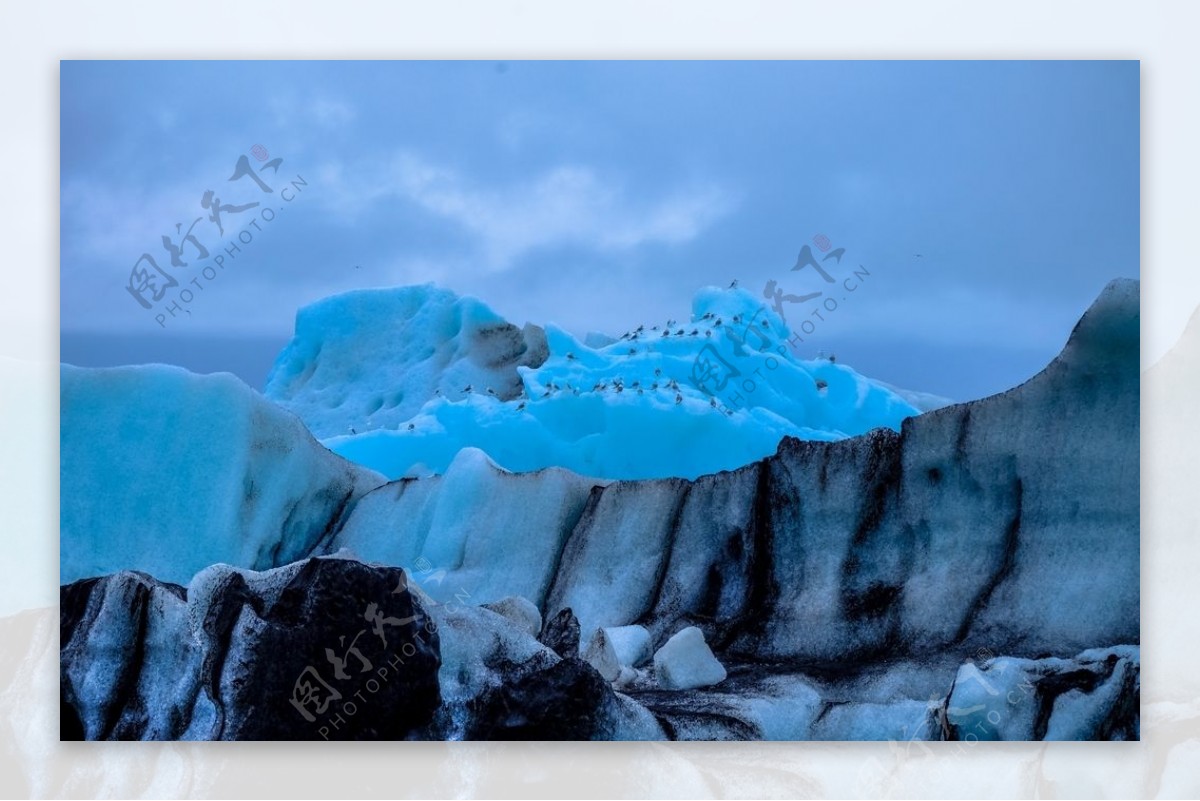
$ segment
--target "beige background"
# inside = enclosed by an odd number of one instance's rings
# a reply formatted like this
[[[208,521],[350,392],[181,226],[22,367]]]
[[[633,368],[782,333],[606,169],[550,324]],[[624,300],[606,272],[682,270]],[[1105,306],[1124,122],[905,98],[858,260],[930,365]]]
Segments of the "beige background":
[[[1200,795],[1200,683],[1195,666],[1200,647],[1197,523],[1200,369],[1200,324],[1164,359],[1200,301],[1194,230],[1200,181],[1199,3],[1190,2],[816,3],[746,2],[474,2],[406,4],[205,2],[174,5],[120,1],[75,6],[5,2],[0,8],[0,146],[4,155],[0,219],[4,280],[0,290],[0,508],[4,510],[0,621],[0,793],[21,796],[443,796],[460,797],[683,796],[1180,797]],[[1143,743],[1112,744],[870,744],[58,744],[57,737],[57,589],[58,421],[58,62],[60,58],[550,58],[1141,58],[1143,117],[1143,561]]]

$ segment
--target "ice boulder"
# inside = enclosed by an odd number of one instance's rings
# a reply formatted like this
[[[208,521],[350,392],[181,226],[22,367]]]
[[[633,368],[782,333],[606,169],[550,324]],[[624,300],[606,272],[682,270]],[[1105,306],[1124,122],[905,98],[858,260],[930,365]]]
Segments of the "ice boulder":
[[[537,638],[541,632],[542,624],[542,618],[539,610],[531,601],[519,596],[510,596],[495,602],[483,604],[484,607],[508,619],[527,631],[531,637]]]
[[[692,626],[680,631],[670,638],[654,655],[653,659],[657,681],[664,689],[685,690],[715,685],[725,680],[727,675],[725,669],[713,654],[699,628]]]
[[[609,682],[617,681],[621,676],[623,668],[633,668],[648,661],[651,656],[651,643],[649,631],[640,625],[630,625],[598,629],[585,650],[583,657]]]

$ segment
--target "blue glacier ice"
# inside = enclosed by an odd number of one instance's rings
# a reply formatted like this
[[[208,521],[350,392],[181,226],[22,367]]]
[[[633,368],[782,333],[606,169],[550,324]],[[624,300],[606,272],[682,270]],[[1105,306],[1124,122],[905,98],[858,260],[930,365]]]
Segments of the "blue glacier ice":
[[[778,314],[746,290],[706,288],[695,294],[690,320],[647,324],[614,339],[591,335],[581,341],[556,325],[515,327],[479,301],[429,286],[349,292],[310,305],[298,313],[295,337],[277,359],[265,395],[298,415],[330,450],[392,478],[444,473],[463,448],[479,448],[498,466],[517,473],[561,466],[582,475],[614,479],[692,477],[736,468],[774,453],[784,436],[833,442],[884,426],[897,431],[904,419],[941,404],[941,399],[909,394],[865,377],[830,358],[801,359],[796,353],[805,347]]]

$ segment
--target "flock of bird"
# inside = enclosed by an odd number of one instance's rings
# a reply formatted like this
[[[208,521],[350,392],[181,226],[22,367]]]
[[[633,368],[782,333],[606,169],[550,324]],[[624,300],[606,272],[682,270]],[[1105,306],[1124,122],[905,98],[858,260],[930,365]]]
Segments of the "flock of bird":
[[[577,396],[585,392],[603,393],[610,392],[618,394],[628,391],[640,395],[663,392],[674,393],[674,405],[682,405],[684,396],[676,378],[664,378],[660,367],[654,369],[655,380],[645,385],[639,379],[627,384],[621,376],[599,380],[590,388],[573,386],[570,382],[559,383],[551,381],[543,385],[544,391],[540,393],[540,398],[548,398],[558,393],[568,393]],[[726,325],[737,325],[742,323],[743,317],[740,313],[729,318],[728,324],[721,316],[708,312],[701,316],[689,330],[674,319],[668,319],[664,325],[639,326],[622,334],[616,341],[633,343],[654,338],[683,337],[700,337],[711,338],[714,331]],[[530,399],[523,385],[515,399],[519,401],[514,409],[519,412],[525,410]],[[471,395],[476,391],[472,384],[468,384],[460,390],[461,396]],[[637,345],[628,348],[625,355],[632,356],[638,353]],[[569,361],[578,361],[574,352],[567,352],[564,358]],[[489,396],[498,397],[493,388],[489,387],[484,389]],[[716,398],[709,398],[709,405],[714,408],[718,406]],[[737,280],[730,283],[730,288],[736,288]],[[764,319],[762,326],[767,328],[767,323]],[[698,323],[708,323],[704,328]],[[437,390],[436,394],[440,396],[442,391]]]
[[[573,386],[570,382],[559,383],[551,381],[543,385],[539,398],[548,398],[558,393],[568,393],[577,396],[585,392],[603,393],[611,392],[618,394],[628,391],[641,395],[648,391],[654,393],[663,392],[674,393],[674,405],[682,405],[684,398],[677,379],[664,377],[661,368],[655,368],[653,381],[645,386],[639,379],[627,384],[621,376],[596,381],[591,388]],[[710,338],[724,326],[737,326],[744,323],[743,314],[732,315],[728,320],[709,311],[695,321],[689,330],[673,319],[668,319],[664,325],[639,326],[622,334],[614,343],[625,342],[632,343],[674,337],[701,337]],[[520,412],[525,410],[530,399],[522,385],[514,400],[518,400],[515,410]],[[468,384],[460,389],[460,396],[471,395],[476,391],[472,384]],[[492,387],[486,387],[485,391],[488,396],[500,398]],[[578,361],[574,352],[567,352],[564,358],[569,361]],[[628,348],[627,355],[632,356],[638,353],[637,345]],[[709,406],[718,408],[717,399],[709,397]],[[769,328],[769,322],[765,318],[759,323],[764,328]],[[735,279],[730,285],[731,289],[738,287]],[[439,388],[434,394],[441,396],[442,392]],[[413,424],[409,423],[408,430],[413,430]],[[830,356],[828,360],[833,361],[835,357]]]
[[[627,385],[620,376],[597,382],[591,387],[590,392],[603,393],[609,391],[619,394],[627,389],[641,396],[647,391],[671,390],[675,392],[675,404],[681,404],[683,399],[678,382],[673,378],[662,381],[654,381],[644,387],[639,379]],[[541,393],[540,398],[548,398],[558,392],[566,392],[576,396],[589,390],[573,386],[569,381],[561,385],[551,381],[544,385],[545,391]],[[517,412],[525,409],[529,398],[522,386],[517,396],[520,401],[516,407]],[[460,390],[463,396],[472,394],[475,390],[470,383]],[[489,396],[498,397],[494,390],[489,387],[485,390]],[[655,377],[661,377],[661,368],[655,368]],[[442,391],[438,390],[434,393],[440,397]]]
[[[674,405],[681,405],[685,397],[676,378],[664,377],[662,368],[655,367],[654,380],[645,385],[640,379],[627,384],[621,376],[603,379],[594,383],[590,389],[573,385],[569,382],[559,383],[551,381],[541,386],[540,399],[549,398],[560,392],[578,396],[586,392],[620,394],[627,391],[643,396],[646,392],[674,394]],[[747,322],[742,314],[733,315],[727,320],[709,311],[693,322],[690,329],[669,318],[664,325],[640,326],[624,333],[612,343],[627,342],[632,343],[674,337],[701,337],[710,338],[723,327],[753,324],[755,315]],[[531,399],[523,384],[513,400],[518,400],[514,411],[523,412]],[[476,393],[474,386],[469,383],[459,391],[459,398]],[[720,407],[715,397],[709,396],[709,406],[715,409],[720,408],[731,416],[733,411]],[[484,387],[487,396],[500,399],[499,394],[491,387]],[[818,358],[834,362],[837,357],[820,352]],[[564,358],[569,361],[578,361],[575,352],[567,352]],[[628,348],[627,355],[632,356],[638,353],[637,345]],[[826,387],[826,381],[817,380],[817,386],[820,391]],[[762,328],[769,328],[768,320],[758,321]],[[415,423],[408,422],[407,431],[415,431]],[[443,397],[442,389],[435,389],[435,396]],[[736,279],[730,285],[731,289],[738,287]]]

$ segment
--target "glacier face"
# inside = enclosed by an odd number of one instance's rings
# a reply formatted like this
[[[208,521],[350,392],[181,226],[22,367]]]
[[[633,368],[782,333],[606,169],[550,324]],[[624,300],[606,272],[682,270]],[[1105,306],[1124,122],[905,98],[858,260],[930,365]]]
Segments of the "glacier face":
[[[827,358],[801,360],[785,320],[746,290],[705,288],[696,294],[690,322],[642,326],[614,340],[577,339],[555,326],[515,328],[478,301],[427,286],[354,292],[324,300],[299,312],[295,336],[276,362],[265,395],[298,414],[333,451],[393,478],[444,473],[462,448],[478,448],[506,470],[525,472],[556,466],[598,478],[694,477],[743,465],[773,453],[784,436],[834,441],[882,426],[898,429],[902,419],[943,403],[937,398],[907,393],[866,377]]]
[[[60,535],[60,581],[64,583],[134,567],[170,582],[185,582],[206,566],[219,562],[260,569],[285,564],[307,555],[337,528],[357,498],[386,481],[383,477],[335,456],[315,441],[298,418],[266,401],[230,374],[199,376],[178,368],[160,365],[95,369],[61,366],[60,460],[61,466]]]
[[[133,502],[112,520],[69,507],[77,495],[67,463],[67,430],[80,443],[101,423],[102,465],[75,471],[116,498],[131,480],[156,475],[155,446],[180,407],[230,391],[240,405],[254,393],[184,374],[64,370],[64,519],[98,528],[82,546],[64,537],[63,554],[76,549],[114,571],[174,569],[169,550],[178,549],[183,563],[225,561],[244,567],[272,567],[310,553],[340,552],[339,563],[380,562],[426,576],[420,601],[438,623],[441,701],[420,736],[459,737],[871,739],[950,738],[974,733],[969,686],[983,679],[999,693],[1035,686],[1032,704],[991,707],[1004,719],[998,737],[1137,737],[1139,610],[1139,473],[1138,285],[1122,280],[1110,285],[1079,323],[1061,354],[1042,373],[1004,394],[906,419],[898,432],[885,428],[836,442],[788,439],[768,459],[695,479],[595,480],[558,468],[516,474],[499,469],[482,450],[463,449],[442,476],[388,482],[320,450],[297,420],[279,410],[259,410],[269,425],[242,427],[236,414],[185,421],[207,435],[185,440],[167,461],[187,462],[186,446],[204,446],[204,480],[213,487],[193,524],[224,532],[204,553],[174,530],[162,550],[141,551],[122,521],[138,532],[166,526]],[[194,631],[191,594],[237,593],[219,606],[260,611],[280,583],[244,577],[254,601],[204,577],[230,575],[227,567],[197,575],[188,591],[154,589],[152,603],[104,603],[92,582],[65,589],[63,643],[77,642],[63,668],[99,677],[104,658],[87,649],[115,641],[126,664],[155,644],[155,663],[120,670],[138,677],[126,729],[133,736],[171,736],[171,718],[145,725],[136,710],[174,696],[169,676],[191,675],[198,651],[161,649],[177,634]],[[598,629],[644,626],[654,650],[694,625],[728,674],[714,687],[667,691],[637,670],[610,686],[578,653]],[[256,474],[260,438],[289,442],[296,465],[273,495],[274,524],[246,530],[222,523],[227,505],[240,510],[246,494],[213,479],[230,460]],[[155,426],[140,430],[121,421],[143,417],[145,376],[176,386]],[[115,405],[105,411],[77,402],[70,414],[85,422],[66,426],[69,394],[90,380],[102,387],[79,395]],[[148,577],[122,574],[103,585],[137,599]],[[293,509],[312,505],[314,522],[295,532],[278,523]],[[80,695],[101,705],[81,717],[112,720],[101,707],[110,690]],[[318,500],[349,489],[350,502],[330,507]],[[529,600],[544,622],[536,639],[532,609],[514,596]],[[121,459],[134,470],[119,477],[111,466]],[[545,714],[556,703],[571,711],[566,717]],[[237,631],[253,645],[257,624]],[[453,607],[465,588],[472,605]]]

